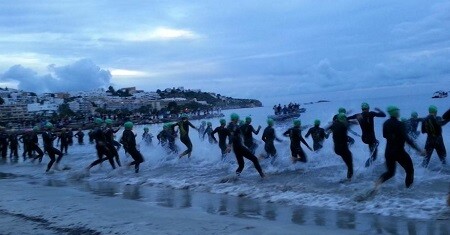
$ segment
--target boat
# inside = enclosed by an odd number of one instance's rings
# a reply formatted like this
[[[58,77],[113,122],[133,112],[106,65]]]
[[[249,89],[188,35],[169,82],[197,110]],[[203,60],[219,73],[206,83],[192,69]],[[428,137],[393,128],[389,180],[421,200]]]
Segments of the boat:
[[[446,92],[442,90],[438,91],[437,91],[433,94],[432,98],[444,98],[448,97],[448,92]]]
[[[300,114],[306,111],[306,109],[304,108],[300,108],[298,111],[285,114],[269,115],[268,118],[273,119],[275,121],[287,121],[298,118],[302,115]]]

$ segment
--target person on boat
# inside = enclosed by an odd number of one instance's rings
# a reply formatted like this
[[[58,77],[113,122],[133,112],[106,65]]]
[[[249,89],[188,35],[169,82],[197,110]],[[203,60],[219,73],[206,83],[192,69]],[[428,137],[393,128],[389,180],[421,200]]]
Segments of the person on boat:
[[[360,126],[362,133],[361,138],[363,142],[369,146],[370,154],[369,158],[366,162],[365,167],[369,167],[372,163],[372,162],[376,160],[378,151],[378,141],[375,136],[374,125],[374,117],[386,117],[386,115],[380,108],[375,108],[376,112],[374,111],[369,111],[370,107],[368,103],[364,102],[361,105],[362,112],[351,116],[347,117],[348,120],[352,120],[356,119]]]
[[[178,126],[178,127],[180,134],[180,140],[187,148],[184,152],[180,154],[179,158],[180,158],[186,155],[188,156],[188,159],[190,157],[193,149],[193,146],[189,136],[189,127],[191,127],[196,130],[198,131],[198,128],[193,125],[188,119],[187,115],[183,114],[181,117],[181,121],[171,126],[174,126],[172,127]]]
[[[386,165],[387,171],[381,175],[376,184],[376,189],[383,183],[391,178],[395,175],[396,168],[396,164],[399,163],[406,172],[405,183],[406,188],[409,188],[412,184],[414,180],[414,167],[410,156],[405,150],[405,142],[423,155],[425,155],[425,151],[420,149],[408,135],[406,129],[405,124],[398,120],[400,116],[399,108],[395,106],[388,106],[387,111],[391,117],[383,123],[383,136],[386,140],[386,146],[385,153]]]
[[[266,158],[270,158],[274,159],[272,161],[277,157],[277,151],[274,144],[274,141],[282,142],[282,140],[277,137],[275,131],[273,127],[274,123],[274,120],[269,118],[267,121],[267,126],[264,130],[262,135],[262,139],[265,144],[264,147],[265,152],[266,150]]]
[[[264,178],[265,176],[260,165],[257,157],[253,154],[251,152],[248,148],[243,145],[242,141],[241,130],[238,124],[239,120],[239,115],[233,112],[230,117],[231,120],[227,127],[230,134],[229,137],[229,143],[227,148],[230,149],[232,148],[235,154],[238,165],[238,167],[236,170],[236,174],[239,176],[244,168],[245,165],[244,158],[246,158],[253,162],[253,163],[261,178]]]
[[[136,145],[136,141],[135,139],[136,137],[132,130],[133,128],[133,123],[129,121],[124,123],[124,126],[125,130],[123,131],[122,138],[122,142],[124,146],[124,149],[127,149],[128,154],[132,157],[134,161],[133,161],[129,164],[130,166],[134,165],[135,167],[135,173],[139,173],[139,167],[142,162],[144,162],[144,159],[141,153],[137,148]]]
[[[435,149],[437,154],[441,161],[444,166],[446,163],[446,150],[443,139],[442,132],[442,127],[450,121],[445,120],[438,116],[437,115],[437,106],[431,105],[428,110],[429,110],[429,115],[423,120],[421,128],[421,132],[427,135],[426,143],[425,145],[426,155],[421,165],[426,168],[428,165],[432,154]]]
[[[290,128],[285,132],[282,135],[290,138],[290,147],[292,159],[293,163],[300,161],[306,163],[307,161],[307,157],[301,146],[301,142],[302,143],[311,151],[313,151],[303,137],[301,133],[301,121],[297,119],[293,121],[293,127]]]
[[[243,136],[244,144],[252,153],[253,154],[255,154],[255,152],[258,146],[259,145],[254,142],[253,134],[258,135],[260,130],[261,130],[261,126],[259,125],[257,129],[255,130],[253,126],[251,124],[252,120],[251,117],[247,117],[245,118],[245,122],[242,126],[241,124],[241,131]]]
[[[348,130],[350,125],[345,114],[343,113],[339,113],[336,118],[336,121],[332,122],[332,124],[324,130],[332,132],[332,137],[334,145],[334,150],[336,154],[340,156],[343,160],[347,167],[347,180],[350,181],[353,175],[353,162],[352,153],[349,149],[348,140]]]
[[[305,138],[308,138],[311,134],[313,141],[313,150],[317,152],[318,151],[323,148],[323,143],[326,138],[328,138],[328,135],[326,134],[324,129],[320,127],[320,120],[316,119],[314,122],[314,127],[310,128],[307,133],[306,132]]]
[[[211,133],[212,139],[213,137],[215,141],[213,142],[217,142],[217,141],[214,135],[215,135],[217,132],[219,141],[218,142],[219,147],[221,150],[221,154],[222,161],[226,156],[226,155],[229,151],[227,153],[227,148],[226,139],[229,137],[230,133],[226,126],[226,120],[224,119],[220,119],[220,126],[215,128]]]

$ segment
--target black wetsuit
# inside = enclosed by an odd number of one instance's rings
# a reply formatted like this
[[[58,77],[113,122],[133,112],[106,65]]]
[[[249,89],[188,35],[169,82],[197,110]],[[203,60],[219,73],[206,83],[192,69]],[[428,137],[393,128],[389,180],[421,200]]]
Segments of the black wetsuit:
[[[412,161],[409,155],[405,150],[405,142],[418,151],[420,150],[410,137],[407,134],[406,129],[404,124],[396,118],[392,117],[383,123],[383,137],[386,138],[386,144],[385,155],[387,171],[381,175],[379,180],[381,184],[382,183],[393,177],[395,175],[396,167],[397,162],[403,167],[406,173],[405,184],[408,189],[411,186],[414,180],[414,169]]]
[[[90,130],[88,133],[89,141],[90,144],[93,144],[95,140],[94,135],[94,130]]]
[[[255,143],[253,138],[253,134],[257,135],[259,133],[260,129],[256,130],[254,128],[251,124],[247,123],[245,123],[239,128],[241,128],[242,136],[243,134],[244,145],[254,154],[258,146],[259,145]]]
[[[6,158],[7,157],[8,145],[8,135],[6,133],[2,132],[0,134],[0,144],[1,156],[2,158]]]
[[[348,136],[348,138],[347,142],[349,146],[352,146],[354,144],[355,140],[350,136]],[[333,119],[333,122],[337,121],[337,115],[334,115],[332,121]],[[349,130],[350,132],[350,129]]]
[[[348,124],[343,123],[339,121],[334,121],[331,126],[327,128],[327,130],[331,130],[333,134],[334,152],[342,158],[347,167],[347,179],[351,179],[353,175],[353,169],[352,154],[348,146],[348,128],[349,128]]]
[[[449,109],[443,114],[442,118],[446,121],[450,121],[450,109]]]
[[[218,133],[218,137],[219,139],[218,144],[219,142],[219,147],[221,150],[222,156],[223,158],[226,153],[227,146],[226,141],[227,137],[229,137],[230,133],[228,129],[227,129],[224,124],[223,126],[216,127],[211,133],[212,139],[213,137],[216,143],[217,141],[214,135],[216,133]]]
[[[61,160],[63,155],[60,150],[59,150],[53,146],[53,141],[58,137],[55,135],[50,131],[47,131],[42,133],[42,138],[44,146],[44,151],[47,152],[47,153],[50,158],[50,162],[48,163],[46,171],[48,172],[51,168],[53,164],[55,161],[55,155],[58,155],[58,158],[56,159],[56,163],[59,163]]]
[[[211,134],[213,131],[212,127],[211,126],[207,126],[206,130],[204,131],[202,139],[203,138],[204,140],[204,136],[207,135],[208,137],[209,144],[210,142],[211,144],[217,142],[215,139],[216,138],[213,138]]]
[[[84,133],[83,131],[79,131],[73,136],[77,138],[78,142],[79,145],[83,145],[84,143]]]
[[[126,128],[123,132],[122,137],[123,144],[127,151],[133,159],[134,161],[129,164],[131,167],[131,165],[135,165],[135,172],[138,173],[139,171],[139,166],[143,161],[144,163],[144,159],[142,155],[139,150],[137,150],[136,146],[136,142],[134,133],[130,130]]]
[[[107,145],[106,136],[101,128],[96,128],[96,129],[92,131],[92,137],[94,141],[95,139],[97,155],[98,159],[91,163],[89,167],[90,168],[91,168],[96,165],[101,163],[106,160],[108,160],[112,168],[115,169],[114,156],[114,155]],[[107,156],[105,157],[107,158],[103,158],[103,155]]]
[[[73,145],[73,139],[74,135],[72,130],[71,129],[67,132],[68,134],[68,145],[71,146]]]
[[[262,135],[262,139],[264,142],[265,143],[264,148],[269,158],[270,157],[276,157],[277,155],[277,151],[274,145],[274,141],[276,140],[278,141],[282,141],[276,137],[275,130],[272,126],[267,126],[264,130]]]
[[[176,140],[175,135],[170,129],[165,129],[167,130],[162,130],[159,134],[158,132],[157,138],[160,142],[161,146],[166,150],[168,154],[175,153],[179,152],[178,151],[175,141]]]
[[[38,134],[35,132],[31,132],[33,133],[26,134],[30,136],[29,138],[31,139],[27,147],[28,156],[32,156],[30,155],[34,152],[33,151],[37,152],[38,155],[34,157],[33,161],[34,160],[39,159],[39,162],[41,162],[44,155],[44,154],[40,147],[39,148],[38,138]]]
[[[305,140],[301,134],[301,131],[300,127],[293,127],[289,129],[282,135],[289,137],[290,139],[290,145],[291,155],[295,160],[303,162],[307,162],[307,157],[301,146],[301,142],[305,145],[309,148],[310,148],[308,144]]]
[[[313,150],[316,151],[320,150],[323,146],[323,143],[324,139],[328,137],[326,134],[324,129],[318,126],[313,126],[315,127],[310,128],[307,133],[306,132],[305,138],[308,138],[311,134],[313,141]]]
[[[63,153],[67,154],[68,152],[68,147],[70,143],[70,137],[68,132],[61,132],[58,139],[58,143],[60,140],[60,151]]]
[[[423,161],[422,166],[427,167],[429,163],[432,154],[435,149],[436,151],[442,163],[442,164],[446,164],[446,150],[443,139],[442,134],[442,126],[446,124],[449,121],[444,121],[441,117],[437,117],[433,115],[429,115],[423,120],[421,129],[422,133],[426,133],[427,135],[426,143],[425,147],[426,155]]]
[[[8,139],[9,143],[10,153],[10,157],[13,157],[18,158],[18,151],[19,143],[18,138],[16,134],[11,134]]]
[[[109,150],[111,151],[115,158],[116,162],[119,167],[121,166],[120,158],[118,152],[116,148],[116,146],[122,146],[114,139],[114,135],[118,130],[116,131],[109,127],[105,130],[106,144]]]
[[[262,178],[263,176],[264,178],[264,174],[257,158],[250,150],[243,145],[242,140],[241,134],[241,130],[237,124],[233,122],[230,122],[227,128],[230,134],[229,137],[229,142],[232,146],[235,154],[238,165],[236,172],[239,175],[242,171],[245,165],[244,158],[244,157],[252,161],[256,169]]]
[[[406,130],[408,134],[411,138],[415,139],[419,136],[420,132],[417,130],[419,125],[423,120],[423,118],[410,118],[410,119],[406,121],[405,126]]]
[[[350,116],[347,119],[349,120],[356,119],[358,122],[361,128],[362,134],[361,138],[364,143],[368,145],[369,145],[369,149],[371,153],[370,157],[366,163],[366,167],[370,166],[372,162],[376,160],[378,151],[377,150],[378,145],[378,141],[375,136],[374,125],[374,117],[386,117],[386,113],[379,111],[380,112],[368,111],[364,112]]]
[[[191,127],[195,129],[195,127],[191,122],[187,121],[181,121],[176,124],[172,126],[178,126],[178,127],[180,131],[180,140],[187,148],[181,155],[181,156],[189,154],[192,152],[193,146],[189,136],[189,127]]]

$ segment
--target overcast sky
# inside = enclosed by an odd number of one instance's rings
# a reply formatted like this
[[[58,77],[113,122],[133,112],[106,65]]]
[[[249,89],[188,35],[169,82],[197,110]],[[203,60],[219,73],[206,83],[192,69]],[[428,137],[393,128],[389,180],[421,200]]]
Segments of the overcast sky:
[[[443,89],[450,87],[450,1],[383,0],[275,1],[256,0],[240,1],[187,1],[97,0],[51,1],[17,0],[12,1],[0,1],[0,85],[38,92],[55,91],[87,90],[112,85],[116,88],[134,86],[147,91],[172,87],[198,88],[222,94],[247,98],[269,97],[274,95],[336,91],[386,86],[402,86],[426,84],[442,84]]]

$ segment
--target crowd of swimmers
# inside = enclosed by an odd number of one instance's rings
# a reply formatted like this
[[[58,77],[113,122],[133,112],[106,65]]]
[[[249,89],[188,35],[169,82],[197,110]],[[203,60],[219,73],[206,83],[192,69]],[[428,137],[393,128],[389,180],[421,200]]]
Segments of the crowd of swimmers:
[[[435,149],[442,164],[446,165],[446,153],[442,133],[442,127],[450,121],[450,109],[441,117],[437,115],[438,111],[436,106],[431,105],[428,109],[429,116],[419,118],[417,112],[412,112],[410,119],[400,119],[400,109],[395,106],[387,106],[387,112],[390,117],[384,123],[382,129],[383,136],[386,140],[385,159],[387,171],[380,176],[376,183],[376,187],[394,176],[397,162],[406,172],[405,186],[409,188],[414,180],[414,167],[410,156],[405,149],[405,143],[409,145],[423,157],[422,166],[427,167]],[[367,168],[377,159],[379,142],[375,135],[374,124],[374,119],[386,117],[386,113],[377,107],[371,111],[368,103],[361,103],[361,113],[348,115],[345,108],[339,108],[337,113],[329,124],[322,128],[320,120],[314,120],[314,126],[308,129],[303,138],[302,131],[307,129],[298,119],[293,121],[293,126],[281,134],[290,139],[291,158],[293,162],[307,162],[308,158],[301,145],[312,151],[320,151],[323,147],[323,143],[331,134],[334,145],[334,152],[341,157],[347,168],[346,180],[350,181],[353,176],[353,157],[349,146],[355,142],[348,134],[351,126],[359,125],[361,129],[361,141],[367,145],[370,153],[365,164]],[[162,129],[156,136],[158,143],[170,154],[176,154],[181,158],[185,156],[190,157],[193,150],[193,145],[189,134],[190,128],[197,130],[201,139],[206,139],[213,144],[217,143],[221,151],[221,157],[225,158],[230,152],[234,153],[238,166],[235,173],[239,176],[244,168],[244,158],[250,160],[261,177],[266,177],[255,153],[258,145],[254,138],[261,130],[261,125],[255,128],[252,124],[252,117],[246,117],[242,122],[238,114],[232,113],[228,122],[224,119],[220,119],[220,126],[213,128],[211,122],[203,121],[198,128],[190,122],[187,115],[182,115],[178,122],[164,124]],[[78,138],[78,144],[84,144],[84,132],[80,130],[74,134],[69,130],[63,128],[56,133],[53,132],[53,123],[47,122],[42,132],[36,127],[28,131],[19,137],[15,134],[7,135],[4,128],[0,128],[0,149],[2,158],[6,158],[8,146],[10,150],[10,157],[18,158],[18,143],[23,142],[23,157],[41,162],[45,152],[50,158],[46,171],[50,170],[54,164],[56,170],[64,155],[68,153],[68,147],[73,144],[73,137]],[[121,165],[118,150],[122,147],[133,160],[129,165],[134,166],[135,172],[139,172],[139,166],[145,159],[137,147],[136,134],[132,131],[133,123],[128,121],[123,124],[124,129],[120,141],[115,141],[115,135],[121,127],[114,127],[111,119],[94,118],[95,127],[88,134],[91,143],[95,144],[97,159],[86,168],[89,169],[107,160],[113,169]],[[272,158],[272,162],[278,157],[274,142],[282,140],[276,136],[273,119],[268,119],[261,138],[264,143],[265,158]],[[147,126],[142,136],[144,143],[151,144],[153,137]],[[419,147],[415,140],[422,133],[428,135],[424,148]],[[177,138],[187,147],[181,154],[175,142]],[[38,142],[38,133],[42,133],[43,150],[40,149]],[[311,136],[313,143],[311,147],[305,139]],[[53,147],[56,139],[59,149]]]

